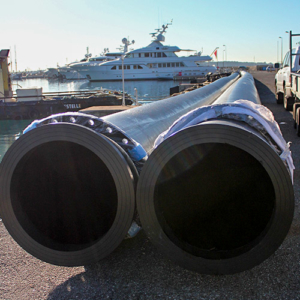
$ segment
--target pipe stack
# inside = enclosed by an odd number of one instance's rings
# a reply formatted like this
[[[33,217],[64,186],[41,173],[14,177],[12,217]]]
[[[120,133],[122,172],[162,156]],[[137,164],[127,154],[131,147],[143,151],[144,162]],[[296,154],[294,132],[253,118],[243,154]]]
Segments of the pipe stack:
[[[226,78],[197,91],[171,98],[100,119],[92,116],[78,113],[57,114],[32,123],[7,151],[0,166],[0,209],[3,221],[8,231],[20,246],[39,259],[54,264],[68,266],[75,266],[93,263],[105,257],[117,247],[127,235],[135,215],[135,189],[138,178],[138,174],[152,149],[156,137],[184,113],[194,108],[212,103],[240,76],[236,73]]]
[[[57,265],[74,266],[93,263],[103,258],[113,251],[125,237],[137,213],[144,230],[157,247],[183,267],[203,273],[224,274],[238,272],[254,266],[270,256],[281,244],[291,224],[294,202],[291,176],[292,160],[281,158],[289,152],[281,147],[285,143],[277,132],[264,130],[255,117],[255,110],[258,106],[257,93],[248,75],[235,73],[198,90],[102,118],[76,113],[58,114],[32,123],[6,153],[0,166],[0,209],[4,224],[14,239],[27,251],[41,260]],[[246,91],[252,90],[247,100],[252,101],[251,114],[231,112],[223,113],[231,101],[233,109],[241,110],[245,104],[235,100],[243,99]],[[228,91],[226,100],[222,100],[225,91]],[[217,99],[218,105],[212,105]]]

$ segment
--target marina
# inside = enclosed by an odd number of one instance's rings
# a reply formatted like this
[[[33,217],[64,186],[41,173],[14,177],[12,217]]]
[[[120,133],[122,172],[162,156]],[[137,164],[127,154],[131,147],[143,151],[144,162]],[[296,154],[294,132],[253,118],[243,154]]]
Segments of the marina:
[[[118,59],[110,61],[91,64],[87,62],[71,64],[70,67],[86,77],[90,81],[110,81],[114,80],[119,81],[123,78],[126,80],[174,80],[175,77],[182,76],[205,77],[208,72],[215,73],[218,69],[214,66],[209,66],[204,63],[212,60],[211,56],[203,56],[201,52],[195,53],[195,50],[187,49],[181,49],[176,46],[167,46],[162,44],[165,40],[165,32],[172,23],[168,23],[151,34],[153,40],[148,46],[130,51],[124,51],[124,55]],[[178,52],[185,52],[192,53],[188,56],[177,56]],[[127,39],[121,40],[126,46]]]

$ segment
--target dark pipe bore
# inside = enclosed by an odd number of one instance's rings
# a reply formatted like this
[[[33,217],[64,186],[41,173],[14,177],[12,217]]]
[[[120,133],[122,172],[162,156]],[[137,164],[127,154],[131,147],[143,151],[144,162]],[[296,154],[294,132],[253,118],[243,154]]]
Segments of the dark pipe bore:
[[[161,226],[165,233],[177,246],[194,255],[212,259],[220,259],[232,257],[248,250],[255,241],[259,241],[267,227],[274,209],[274,190],[270,178],[260,163],[245,151],[229,145],[208,143],[189,147],[175,155],[162,169],[157,181],[154,194],[155,211]]]
[[[99,158],[96,154],[82,146],[75,143],[57,141],[43,144],[33,149],[21,158],[14,171],[11,182],[11,200],[14,212],[21,226],[33,239],[42,245],[52,249],[64,251],[80,250],[96,242],[106,234],[115,220],[118,202],[116,188],[113,178],[105,164]]]

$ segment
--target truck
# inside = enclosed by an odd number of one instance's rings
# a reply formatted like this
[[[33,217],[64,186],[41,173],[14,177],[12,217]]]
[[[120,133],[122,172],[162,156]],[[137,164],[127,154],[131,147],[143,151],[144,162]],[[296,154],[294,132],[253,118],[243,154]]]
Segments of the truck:
[[[285,56],[282,64],[275,76],[275,92],[276,100],[277,104],[283,104],[284,108],[288,111],[293,111],[294,125],[296,129],[297,135],[300,136],[300,45],[292,49],[292,38],[296,36],[300,36],[300,34],[294,34],[290,30],[290,43],[289,50]],[[275,68],[279,68],[279,64],[275,64]]]

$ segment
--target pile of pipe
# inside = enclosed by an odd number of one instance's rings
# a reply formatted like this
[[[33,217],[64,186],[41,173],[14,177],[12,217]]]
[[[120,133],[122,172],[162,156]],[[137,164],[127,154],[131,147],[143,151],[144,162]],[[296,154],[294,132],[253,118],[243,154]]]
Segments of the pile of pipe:
[[[228,274],[244,271],[262,262],[275,252],[285,238],[292,222],[294,209],[293,176],[293,164],[290,151],[271,112],[261,104],[251,74],[235,73],[194,91],[101,118],[79,113],[67,113],[54,115],[32,123],[7,151],[0,165],[0,213],[7,230],[19,245],[32,255],[46,262],[63,266],[76,266],[95,263],[115,250],[126,237],[133,237],[141,227],[153,243],[169,258],[185,268],[206,274]]]

